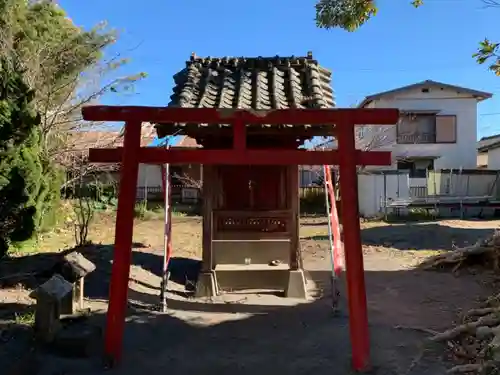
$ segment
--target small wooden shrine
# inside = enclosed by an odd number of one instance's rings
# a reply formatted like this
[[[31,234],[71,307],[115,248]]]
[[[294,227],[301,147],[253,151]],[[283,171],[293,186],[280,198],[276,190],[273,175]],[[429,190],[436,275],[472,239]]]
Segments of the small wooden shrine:
[[[174,76],[176,84],[169,107],[92,106],[82,109],[83,119],[91,121],[125,121],[124,147],[113,149],[91,149],[88,156],[92,162],[109,163],[121,162],[120,185],[106,333],[105,353],[113,361],[121,358],[131,257],[134,207],[139,163],[162,164],[203,164],[203,264],[197,287],[199,295],[216,295],[218,286],[231,289],[252,288],[284,289],[288,296],[305,297],[305,287],[299,252],[299,230],[298,165],[339,165],[341,202],[347,202],[342,208],[340,220],[343,226],[350,331],[354,370],[364,370],[369,364],[369,335],[357,197],[357,165],[391,165],[390,152],[367,152],[355,149],[355,125],[388,125],[397,123],[399,111],[395,109],[335,109],[330,82],[331,72],[320,67],[310,53],[305,58],[200,58],[193,56],[186,64],[186,68]],[[195,139],[203,148],[193,150],[178,150],[159,147],[140,147],[141,124],[145,122],[156,123],[159,137],[181,133]],[[299,145],[311,137],[335,135],[339,149],[326,151],[297,149]]]
[[[306,298],[305,280],[301,269],[299,235],[299,206],[298,165],[203,165],[203,263],[197,286],[197,296],[212,296],[218,294],[218,288],[225,290],[252,289],[269,289],[285,291],[287,297]],[[175,86],[170,107],[266,110],[290,108],[331,108],[335,105],[330,82],[331,72],[319,66],[309,52],[307,57],[239,58],[199,58],[193,54],[185,69],[175,75]],[[267,149],[294,150],[306,140],[316,135],[333,135],[333,126],[320,127],[260,124],[247,126],[247,134],[241,146],[251,150]],[[159,136],[180,133],[192,137],[205,149],[229,149],[233,147],[234,138],[229,124],[157,124]]]

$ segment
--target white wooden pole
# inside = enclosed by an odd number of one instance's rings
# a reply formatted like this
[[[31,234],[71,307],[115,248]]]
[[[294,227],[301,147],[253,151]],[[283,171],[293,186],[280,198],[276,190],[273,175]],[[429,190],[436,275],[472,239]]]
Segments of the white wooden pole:
[[[169,163],[161,166],[162,170],[162,177],[164,192],[164,226],[163,261],[162,278],[160,295],[162,312],[166,312],[167,306],[166,296],[167,292],[167,286],[169,277],[169,273],[168,269],[171,256],[171,250],[169,246],[171,234],[171,204],[170,200],[171,196],[170,171]],[[167,144],[167,149],[169,149],[169,145]]]

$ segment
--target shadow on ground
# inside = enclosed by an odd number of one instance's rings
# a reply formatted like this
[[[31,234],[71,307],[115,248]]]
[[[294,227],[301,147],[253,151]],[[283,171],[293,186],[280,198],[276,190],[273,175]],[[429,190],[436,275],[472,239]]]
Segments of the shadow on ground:
[[[15,287],[32,290],[58,272],[58,266],[63,256],[74,249],[58,253],[39,253],[0,261],[0,288],[10,288]],[[113,254],[113,245],[93,245],[76,249],[96,265],[96,270],[85,278],[85,290],[87,297],[95,299],[106,299],[108,295],[109,284]],[[173,257],[169,263],[169,280],[174,283],[188,286],[188,291],[193,291],[189,287],[195,285],[201,264],[198,260],[186,258]],[[163,260],[161,256],[143,250],[148,248],[140,243],[134,243],[134,250],[132,254],[132,265],[139,267],[156,276],[161,277]],[[159,288],[135,279],[131,276],[131,281],[141,284],[149,288]],[[0,304],[0,318],[2,309],[2,304]]]
[[[123,363],[108,373],[127,375],[163,372],[171,374],[253,374],[257,372],[268,374],[275,373],[318,374],[351,374],[348,320],[345,312],[336,317],[332,314],[328,299],[322,298],[312,303],[293,306],[267,306],[242,303],[212,303],[196,300],[170,300],[168,314],[154,313],[138,306],[132,301],[140,301],[142,306],[150,301],[150,295],[132,291],[129,296],[131,300],[125,331]],[[429,348],[424,352],[421,345],[425,335],[413,329],[398,329],[375,320],[370,326],[373,374],[389,375],[412,374],[442,374],[444,370],[438,347]],[[29,375],[77,374],[87,375],[104,373],[100,355],[82,359],[69,359],[46,354],[39,350],[25,351],[31,354],[16,358],[24,363],[37,363],[36,373],[30,366]],[[103,327],[105,320],[102,312],[89,317],[93,325]],[[214,314],[232,314],[233,319],[220,322]],[[191,313],[190,317],[180,318],[184,313]]]
[[[293,305],[284,303],[283,298],[245,294],[226,300],[227,295],[218,300],[210,301],[169,295],[169,311],[165,315],[151,310],[158,301],[157,289],[160,278],[153,278],[156,284],[148,286],[152,292],[137,289],[134,283],[130,283],[128,315],[125,334],[123,364],[109,373],[127,375],[162,372],[173,374],[250,374],[259,373],[333,374],[350,374],[350,347],[346,301],[341,301],[343,312],[336,317],[332,313],[329,297],[330,293],[329,272],[322,270],[310,270],[307,275],[319,298],[312,302]],[[477,276],[467,275],[458,278],[446,273],[428,272],[413,269],[405,271],[366,271],[366,281],[369,312],[373,373],[383,375],[443,374],[445,365],[441,359],[441,347],[424,349],[422,344],[426,335],[418,329],[423,327],[439,330],[447,328],[460,308],[472,307],[475,298],[488,293],[479,285]],[[11,365],[15,370],[18,363],[36,363],[39,375],[69,374],[80,375],[99,374],[103,372],[100,355],[78,360],[67,359],[45,354],[39,350],[29,350],[34,346],[29,340],[23,341],[25,347],[22,351],[9,340],[0,344],[0,366]],[[86,293],[91,299],[107,300],[112,250],[110,246],[99,246],[81,252],[97,264],[97,270],[87,278]],[[199,262],[176,257],[171,264],[172,283],[184,285],[183,280],[196,272]],[[161,256],[144,252],[139,249],[133,253],[133,264],[157,276],[161,274]],[[26,329],[17,321],[0,323],[0,331],[15,332]],[[89,319],[96,326],[103,327],[105,321],[103,312],[95,312]],[[7,354],[14,350],[23,354],[19,356]],[[29,372],[17,373],[35,375],[31,367]],[[345,297],[345,287],[342,281],[341,290]]]
[[[377,246],[402,250],[452,250],[453,246],[461,246],[472,245],[478,240],[487,237],[493,233],[493,229],[467,228],[452,227],[433,223],[419,222],[421,223],[399,224],[383,225],[364,228],[361,231],[362,241],[364,245],[373,246]],[[306,237],[303,240],[326,241],[329,239],[327,235],[322,234]]]
[[[362,230],[362,239],[364,244],[368,245],[389,247],[401,250],[452,250],[452,245],[463,246],[474,244],[477,240],[492,234],[493,229],[467,228],[460,228],[437,224],[435,223],[424,223],[398,224],[381,226],[366,228]]]

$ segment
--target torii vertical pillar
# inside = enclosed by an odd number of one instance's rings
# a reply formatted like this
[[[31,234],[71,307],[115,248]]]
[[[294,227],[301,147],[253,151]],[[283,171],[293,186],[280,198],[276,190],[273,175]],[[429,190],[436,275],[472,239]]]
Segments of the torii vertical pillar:
[[[121,360],[122,345],[127,305],[128,288],[132,251],[134,212],[136,197],[141,135],[141,122],[132,121],[126,123],[124,129],[124,150],[122,157],[120,176],[119,195],[116,218],[115,231],[115,242],[110,287],[105,340],[105,352],[108,356],[107,360],[112,362]]]
[[[362,246],[360,232],[360,223],[358,201],[358,188],[356,159],[352,157],[355,151],[355,139],[354,126],[347,124],[341,124],[337,127],[338,143],[341,207],[341,214],[344,237],[344,252],[348,295],[349,325],[351,341],[353,366],[355,370],[362,371],[368,370],[370,353],[368,319]]]

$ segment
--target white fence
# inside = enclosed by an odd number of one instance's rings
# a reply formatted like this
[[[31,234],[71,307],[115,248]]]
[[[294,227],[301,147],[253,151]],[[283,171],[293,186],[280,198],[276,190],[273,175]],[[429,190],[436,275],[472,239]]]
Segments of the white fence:
[[[398,202],[414,202],[418,200],[432,200],[437,207],[441,201],[454,202],[460,206],[461,202],[473,200],[484,203],[484,206],[494,206],[497,201],[500,205],[500,171],[492,170],[456,170],[429,171],[426,178],[413,178],[405,171],[383,171],[358,175],[359,191],[359,207],[361,216],[372,217],[387,213],[387,207],[394,206]],[[399,214],[409,211],[404,209],[398,209]]]
[[[399,198],[410,198],[410,190],[409,177],[408,173],[379,172],[381,173],[358,174],[358,198],[360,215],[364,217],[371,217],[379,215],[384,212],[385,202],[388,200],[395,200]]]

